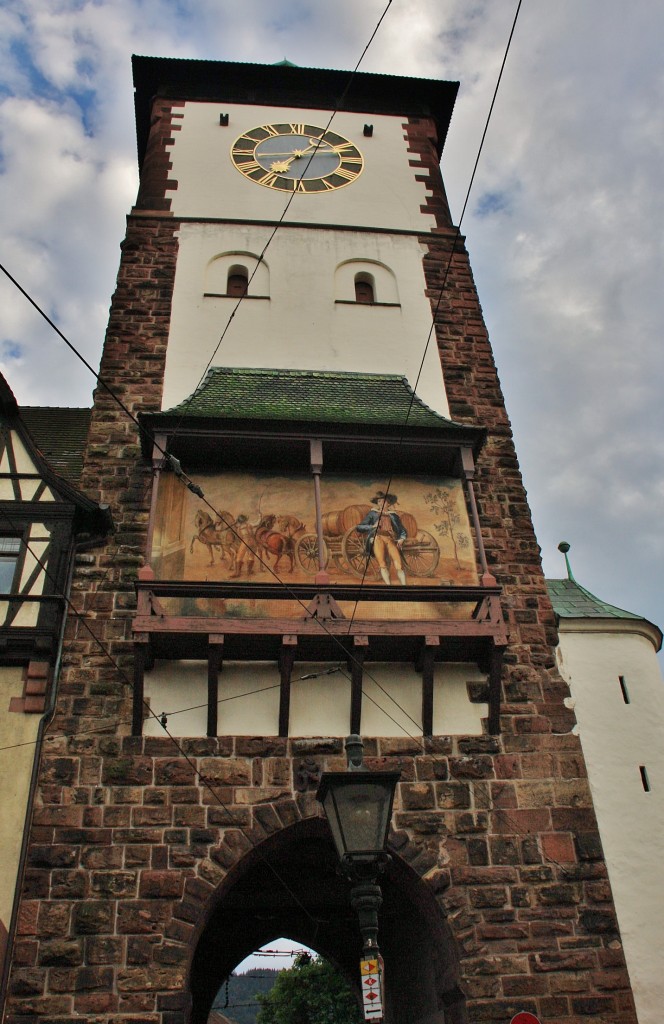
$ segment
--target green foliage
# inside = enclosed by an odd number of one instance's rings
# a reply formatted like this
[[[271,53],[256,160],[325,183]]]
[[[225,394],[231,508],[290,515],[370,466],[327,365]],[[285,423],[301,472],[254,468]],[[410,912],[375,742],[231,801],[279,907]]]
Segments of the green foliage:
[[[268,994],[259,997],[262,1005],[257,1018],[258,1024],[362,1024],[362,1014],[349,985],[339,972],[325,959],[313,959],[307,954],[300,954],[291,968],[280,972],[277,982]]]
[[[214,1001],[213,1008],[218,1010],[228,1018],[239,1024],[255,1024],[259,1007],[258,999],[259,995],[269,992],[279,977],[281,972],[277,969],[263,968],[253,968],[242,974],[232,974],[228,980],[228,984],[223,984]]]

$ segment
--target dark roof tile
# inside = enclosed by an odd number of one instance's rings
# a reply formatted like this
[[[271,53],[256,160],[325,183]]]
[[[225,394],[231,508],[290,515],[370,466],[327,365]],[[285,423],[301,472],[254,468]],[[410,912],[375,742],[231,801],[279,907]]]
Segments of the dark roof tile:
[[[461,426],[433,411],[414,393],[405,377],[394,375],[323,371],[215,367],[210,369],[202,383],[191,396],[176,406],[164,412],[164,416],[340,423],[442,429]]]
[[[73,484],[79,484],[82,469],[82,458],[87,438],[91,414],[91,409],[54,407],[35,407],[23,406],[20,410],[20,415],[36,446],[45,460],[55,472]]]
[[[569,579],[559,579],[555,580],[547,579],[546,584],[555,613],[562,618],[617,618],[637,620],[642,620],[643,617],[619,608],[601,600],[574,581]]]

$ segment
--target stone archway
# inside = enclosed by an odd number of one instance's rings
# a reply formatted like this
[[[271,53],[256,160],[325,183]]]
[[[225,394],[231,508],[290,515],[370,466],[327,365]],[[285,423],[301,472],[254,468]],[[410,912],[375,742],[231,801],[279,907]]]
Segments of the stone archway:
[[[357,989],[361,943],[356,917],[349,904],[349,886],[337,873],[337,861],[327,825],[320,819],[305,820],[283,829],[243,857],[227,875],[208,905],[205,922],[199,933],[190,968],[191,1024],[205,1024],[213,1000],[223,980],[247,954],[282,935],[310,947],[333,962]],[[380,942],[385,962],[387,1018],[390,1024],[465,1024],[465,1004],[458,982],[458,958],[454,938],[432,890],[401,857],[395,856],[381,879],[384,901],[380,917]]]

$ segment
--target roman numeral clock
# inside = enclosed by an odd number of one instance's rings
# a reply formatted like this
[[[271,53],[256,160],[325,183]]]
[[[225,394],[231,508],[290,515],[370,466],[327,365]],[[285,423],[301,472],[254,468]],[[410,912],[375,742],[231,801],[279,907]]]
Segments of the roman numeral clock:
[[[352,183],[363,170],[363,157],[358,148],[341,135],[310,124],[283,123],[258,126],[246,132],[235,141],[231,150],[231,157],[236,168],[246,177],[260,185],[283,191],[310,194],[331,191]]]

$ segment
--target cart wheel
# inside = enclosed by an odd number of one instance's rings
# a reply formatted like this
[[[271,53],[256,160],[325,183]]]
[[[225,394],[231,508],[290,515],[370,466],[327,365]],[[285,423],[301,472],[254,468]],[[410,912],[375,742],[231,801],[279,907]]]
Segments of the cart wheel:
[[[306,534],[299,538],[296,544],[295,552],[296,560],[304,572],[310,575],[315,575],[319,570],[318,547],[318,537],[314,534]],[[329,559],[329,549],[323,540],[323,557],[324,567],[327,567]]]
[[[380,575],[376,561],[365,552],[364,539],[353,526],[343,536],[341,546],[347,569],[360,578],[377,579]]]
[[[440,549],[434,537],[426,531],[418,531],[416,538],[407,540],[402,549],[402,560],[409,573],[414,576],[428,577],[432,576],[439,562],[440,556]]]

